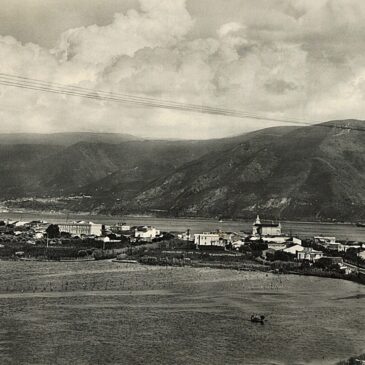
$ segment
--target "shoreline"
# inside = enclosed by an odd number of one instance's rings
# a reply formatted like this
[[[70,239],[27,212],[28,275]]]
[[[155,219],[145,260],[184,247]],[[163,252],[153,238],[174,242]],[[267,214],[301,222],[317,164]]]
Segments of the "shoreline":
[[[150,214],[124,214],[126,215],[95,213],[76,211],[48,211],[26,210],[9,210],[7,211],[0,211],[0,217],[8,215],[42,215],[47,215],[56,217],[59,216],[66,218],[71,215],[89,217],[99,217],[102,219],[115,219],[119,217],[123,220],[134,219],[147,219],[170,220],[192,220],[206,222],[231,223],[240,223],[238,222],[252,223],[252,218],[227,218],[220,221],[220,219],[216,217],[192,216],[162,216]],[[301,220],[299,218],[295,220],[285,219],[276,220],[282,223],[316,224],[327,225],[333,225],[356,226],[357,221],[347,222],[320,220],[311,220],[305,219]]]

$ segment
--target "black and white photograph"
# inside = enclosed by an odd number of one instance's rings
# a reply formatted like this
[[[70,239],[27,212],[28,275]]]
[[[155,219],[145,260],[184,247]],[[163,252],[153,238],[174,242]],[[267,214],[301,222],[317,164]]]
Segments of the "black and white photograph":
[[[0,365],[365,365],[365,2],[361,0],[0,0]]]

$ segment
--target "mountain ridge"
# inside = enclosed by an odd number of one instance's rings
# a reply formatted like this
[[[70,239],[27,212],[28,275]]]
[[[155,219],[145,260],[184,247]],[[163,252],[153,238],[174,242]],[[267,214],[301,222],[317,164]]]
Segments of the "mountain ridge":
[[[67,209],[116,214],[163,212],[171,216],[190,216],[240,218],[252,217],[256,213],[279,219],[323,219],[352,220],[365,218],[365,134],[359,130],[343,129],[346,125],[360,130],[365,125],[362,120],[328,121],[320,125],[300,127],[289,126],[268,128],[233,137],[210,140],[171,141],[167,140],[130,140],[115,144],[111,143],[83,141],[67,146],[52,146],[50,153],[46,153],[47,146],[35,145],[33,149],[19,145],[0,145],[0,158],[9,160],[0,170],[3,177],[0,181],[0,199],[31,196],[65,196],[75,194],[92,196],[92,199],[83,199],[66,204]],[[21,148],[27,150],[26,155],[35,156],[33,161],[26,163],[21,159]],[[15,169],[10,160],[15,160],[20,169]],[[11,155],[17,150],[16,158]]]

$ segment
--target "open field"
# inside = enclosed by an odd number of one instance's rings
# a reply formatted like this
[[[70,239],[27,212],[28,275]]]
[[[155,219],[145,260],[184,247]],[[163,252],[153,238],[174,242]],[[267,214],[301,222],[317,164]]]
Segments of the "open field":
[[[166,268],[107,262],[59,263],[35,262],[1,262],[0,267],[0,322],[0,364],[221,364],[332,364],[365,351],[365,340],[364,286],[341,280],[250,272],[196,268]],[[269,319],[264,326],[251,323],[248,318],[253,312],[264,313]]]

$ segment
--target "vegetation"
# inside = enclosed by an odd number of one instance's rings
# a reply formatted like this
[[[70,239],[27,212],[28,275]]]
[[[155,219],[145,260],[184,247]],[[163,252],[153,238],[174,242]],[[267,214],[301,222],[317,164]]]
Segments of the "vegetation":
[[[337,365],[359,365],[365,362],[365,354],[362,354],[362,355],[351,357],[350,359],[343,361],[338,362]]]
[[[55,224],[51,224],[47,227],[46,231],[47,237],[53,239],[51,238],[56,238],[60,237],[60,233],[59,226]]]
[[[0,160],[5,162],[1,164],[0,198],[26,198],[22,203],[15,199],[7,203],[14,207],[23,205],[33,209],[43,209],[87,211],[116,214],[132,212],[137,213],[153,212],[164,215],[177,216],[202,216],[213,217],[222,215],[233,218],[249,218],[254,214],[252,206],[261,206],[261,212],[268,216],[295,219],[313,219],[336,221],[365,219],[365,182],[363,177],[365,162],[365,148],[364,133],[353,131],[348,134],[339,134],[336,126],[331,128],[327,126],[322,128],[310,126],[300,128],[287,126],[266,129],[231,138],[204,142],[182,141],[130,141],[126,143],[89,143],[90,139],[67,146],[46,146],[41,143],[29,145],[4,145],[0,147]],[[84,193],[87,197],[83,199],[56,199],[60,190],[69,195]],[[329,122],[333,125],[361,125],[360,120]],[[26,196],[49,196],[48,202],[30,199]],[[337,184],[343,180],[347,184]]]

